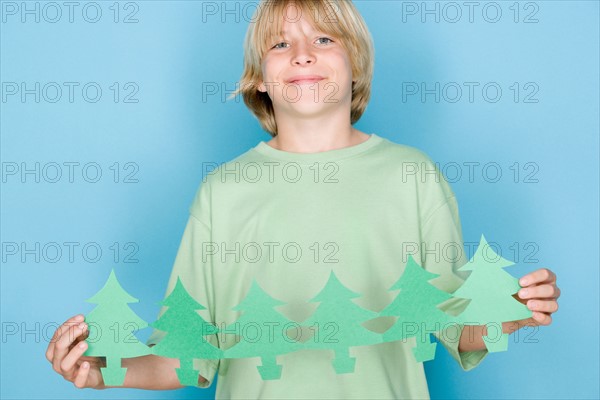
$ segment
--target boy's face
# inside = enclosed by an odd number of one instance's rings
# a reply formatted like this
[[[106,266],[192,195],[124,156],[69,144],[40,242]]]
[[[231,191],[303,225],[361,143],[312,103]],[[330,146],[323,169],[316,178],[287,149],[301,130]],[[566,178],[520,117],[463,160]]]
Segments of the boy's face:
[[[351,63],[347,53],[338,38],[318,32],[311,24],[310,17],[302,15],[300,19],[296,17],[282,21],[283,39],[268,44],[270,48],[265,54],[262,61],[262,71],[263,79],[258,88],[261,92],[267,92],[272,101],[275,112],[280,117],[286,114],[296,117],[329,113],[335,108],[346,107],[349,115],[352,92],[352,72]],[[285,15],[296,16],[299,10],[289,10]]]

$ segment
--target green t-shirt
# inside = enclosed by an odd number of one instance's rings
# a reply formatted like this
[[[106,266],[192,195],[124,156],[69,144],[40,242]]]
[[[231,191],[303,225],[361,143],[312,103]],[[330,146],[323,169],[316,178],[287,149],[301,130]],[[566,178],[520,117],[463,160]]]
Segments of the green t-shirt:
[[[377,313],[384,309],[399,292],[388,290],[402,274],[409,253],[425,270],[442,275],[430,283],[447,292],[453,292],[464,280],[455,270],[466,262],[456,199],[450,187],[429,157],[417,149],[392,142],[372,133],[365,142],[345,148],[315,153],[294,153],[275,149],[263,142],[208,174],[196,193],[167,289],[170,294],[178,276],[191,295],[205,307],[199,314],[220,328],[232,326],[246,310],[232,310],[245,299],[253,278],[267,294],[285,304],[275,309],[289,320],[301,323],[310,317],[319,304],[311,301],[323,288],[332,270],[343,285],[361,296],[351,300],[358,306]],[[277,356],[277,363],[282,366],[281,379],[263,380],[257,368],[261,363],[260,357],[213,360],[195,360],[196,367],[210,385],[219,370],[216,398],[362,398],[429,398],[423,364],[416,362],[412,349],[416,340],[411,339],[349,348],[350,356],[356,359],[354,373],[337,374],[332,366],[333,350],[301,350]],[[455,327],[436,335],[464,370],[476,367],[488,351],[457,353],[459,331]],[[379,317],[362,324],[370,330],[381,333],[394,324],[394,317]],[[207,337],[211,343],[225,350],[235,344],[235,336],[219,334]],[[165,333],[155,329],[147,344],[158,343]],[[302,339],[314,330],[301,328]]]

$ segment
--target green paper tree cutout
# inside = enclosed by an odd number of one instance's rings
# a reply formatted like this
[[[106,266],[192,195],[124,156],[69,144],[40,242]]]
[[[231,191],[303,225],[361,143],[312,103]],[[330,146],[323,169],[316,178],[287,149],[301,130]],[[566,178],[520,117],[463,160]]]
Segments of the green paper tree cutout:
[[[405,270],[398,280],[389,290],[400,290],[397,296],[385,309],[381,311],[380,316],[395,316],[399,317],[395,324],[383,333],[383,340],[387,342],[406,339],[414,336],[418,342],[413,350],[417,362],[429,361],[434,359],[437,344],[430,341],[430,334],[440,330],[449,323],[453,322],[454,318],[440,310],[437,306],[453,297],[450,294],[440,290],[428,282],[440,276],[425,270],[409,255]]]
[[[482,337],[489,352],[505,351],[508,347],[508,334],[502,333],[502,322],[506,322],[528,318],[532,316],[531,311],[512,296],[521,288],[517,279],[513,277],[502,269],[515,264],[496,254],[482,235],[477,249],[470,261],[458,270],[465,271],[472,271],[466,281],[454,293],[455,297],[470,299],[469,304],[458,317],[461,323],[465,325],[496,325],[497,337],[491,337],[488,330],[488,336]]]
[[[84,318],[89,326],[88,348],[84,356],[106,357],[106,367],[100,369],[106,386],[123,386],[127,369],[121,366],[122,359],[154,354],[180,360],[180,368],[176,369],[180,383],[185,386],[196,386],[199,374],[193,367],[193,359],[208,359],[260,357],[262,365],[257,368],[263,380],[281,378],[282,367],[277,361],[276,356],[303,349],[333,350],[334,354],[332,364],[337,374],[354,372],[356,359],[349,356],[350,347],[370,345],[416,337],[417,345],[412,351],[418,363],[434,359],[437,344],[431,342],[430,335],[450,323],[466,325],[488,325],[488,336],[482,337],[489,352],[505,351],[508,347],[508,335],[501,331],[502,323],[530,318],[533,312],[512,296],[521,288],[517,280],[503,269],[514,264],[495,253],[482,235],[478,248],[472,258],[458,270],[471,272],[465,282],[451,295],[428,283],[439,276],[424,270],[410,255],[403,273],[390,290],[399,290],[398,296],[378,314],[363,308],[351,301],[361,296],[343,285],[332,271],[323,289],[310,301],[319,303],[314,313],[302,324],[315,332],[313,339],[301,344],[287,334],[300,326],[274,309],[284,303],[271,297],[253,280],[244,300],[232,309],[243,312],[238,320],[221,331],[201,317],[197,311],[207,309],[189,295],[179,278],[170,294],[160,304],[168,308],[152,326],[168,333],[152,350],[138,341],[133,333],[148,326],[145,321],[136,315],[127,304],[139,302],[122,288],[112,270],[103,288],[87,301],[98,305]],[[207,341],[205,337],[219,332],[232,333],[240,337],[240,342],[224,352]],[[379,316],[398,316],[395,324],[382,335],[369,330],[361,324]],[[451,298],[467,299],[468,304],[457,318],[444,312],[438,307]],[[497,326],[496,330],[489,329],[491,324]]]
[[[304,344],[307,349],[328,349],[334,351],[333,366],[337,374],[350,373],[354,371],[356,358],[349,356],[349,347],[369,345],[383,342],[381,335],[371,331],[360,324],[378,316],[375,312],[362,308],[351,300],[362,296],[346,288],[337,278],[332,270],[328,281],[318,295],[313,298],[310,302],[321,302],[316,310],[302,325],[306,326],[315,327],[315,336]]]
[[[185,386],[197,386],[199,374],[193,367],[193,359],[197,358],[208,359],[220,359],[222,351],[208,342],[203,336],[217,333],[218,329],[213,325],[207,322],[196,312],[207,309],[191,297],[178,277],[175,287],[171,292],[160,304],[168,308],[157,321],[150,325],[155,328],[167,332],[166,336],[156,345],[152,349],[153,354],[171,358],[180,358],[180,368],[175,369],[180,383]]]
[[[302,349],[300,345],[292,338],[287,335],[287,331],[299,326],[275,310],[274,307],[287,304],[273,298],[264,292],[254,279],[247,295],[243,301],[232,310],[243,311],[241,317],[234,323],[221,330],[226,333],[235,333],[242,339],[235,345],[224,352],[224,358],[234,358],[261,357],[262,365],[257,367],[263,380],[280,379],[282,366],[277,363],[276,356]]]
[[[90,330],[90,334],[87,340],[88,348],[83,355],[94,357],[106,357],[106,367],[100,369],[106,386],[119,386],[123,385],[127,369],[121,367],[121,359],[141,356],[150,354],[150,349],[136,338],[133,332],[148,326],[146,322],[140,318],[131,310],[127,304],[139,301],[127,293],[117,280],[113,269],[103,288],[92,297],[86,301],[97,305],[85,318]]]

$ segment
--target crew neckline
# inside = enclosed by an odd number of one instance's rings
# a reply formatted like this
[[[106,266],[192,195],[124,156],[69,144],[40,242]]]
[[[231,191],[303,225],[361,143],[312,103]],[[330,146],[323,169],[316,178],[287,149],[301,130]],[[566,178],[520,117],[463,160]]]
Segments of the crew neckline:
[[[365,152],[381,142],[382,138],[374,133],[371,133],[368,139],[358,144],[342,148],[318,152],[312,153],[302,153],[285,151],[273,148],[264,141],[259,142],[253,149],[263,155],[287,161],[303,162],[326,161],[336,161]]]

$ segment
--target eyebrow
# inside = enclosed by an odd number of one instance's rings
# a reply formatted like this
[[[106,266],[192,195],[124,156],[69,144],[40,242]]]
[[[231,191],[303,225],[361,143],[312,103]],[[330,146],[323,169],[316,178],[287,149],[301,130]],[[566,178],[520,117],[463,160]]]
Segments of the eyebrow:
[[[317,33],[321,33],[325,34],[326,33],[322,31],[317,28],[313,28],[312,32]],[[283,30],[279,33],[282,35],[284,35],[288,33],[288,31],[284,30]]]

